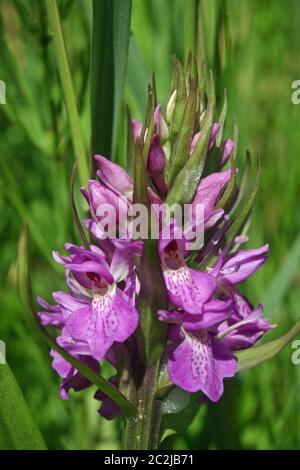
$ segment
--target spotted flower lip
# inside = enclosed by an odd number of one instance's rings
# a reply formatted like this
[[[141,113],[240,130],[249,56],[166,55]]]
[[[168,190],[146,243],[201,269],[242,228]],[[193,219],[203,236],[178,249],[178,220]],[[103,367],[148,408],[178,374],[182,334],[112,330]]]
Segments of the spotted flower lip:
[[[184,324],[186,316],[186,312],[181,312],[181,322],[172,333],[172,339],[173,345],[169,347],[167,364],[169,376],[172,382],[179,387],[189,392],[194,392],[201,391],[212,401],[218,401],[223,392],[223,382],[224,378],[230,378],[234,376],[236,372],[236,360],[228,347],[216,338],[209,330],[218,320],[217,318],[211,318],[206,320],[206,327],[196,330],[190,330],[188,324]],[[161,320],[168,322],[173,320],[174,312],[169,319],[167,312],[159,312]]]
[[[102,360],[111,346],[116,342],[123,342],[133,334],[137,327],[139,319],[137,311],[125,294],[115,287],[109,289],[104,295],[100,294],[95,294],[91,303],[86,305],[83,309],[74,311],[70,316],[66,322],[66,328],[70,335],[77,340],[87,342],[92,356],[98,360]]]
[[[121,263],[113,258],[110,267],[100,251],[99,253],[95,248],[93,251],[67,244],[65,246],[70,252],[69,256],[62,256],[55,253],[56,260],[64,265],[65,269],[71,272],[74,278],[82,287],[91,291],[90,296],[82,299],[78,299],[67,293],[60,293],[55,295],[55,299],[60,305],[62,310],[67,307],[68,313],[65,319],[65,328],[69,335],[76,340],[88,344],[91,356],[98,360],[103,359],[105,355],[114,342],[124,342],[136,329],[139,319],[138,314],[128,295],[117,286],[117,282],[122,282],[129,274],[130,265],[120,271]],[[127,287],[127,293],[131,288]]]
[[[189,392],[195,392],[201,390],[211,401],[217,401],[223,393],[223,379],[233,377],[236,371],[236,361],[231,351],[244,348],[250,347],[267,331],[275,327],[268,320],[261,318],[263,310],[261,304],[254,310],[247,300],[237,290],[232,288],[229,297],[224,300],[213,299],[206,302],[203,307],[202,312],[192,315],[185,311],[158,311],[159,320],[172,325],[169,335],[171,343],[167,354],[168,358],[168,370],[171,381],[176,385]]]

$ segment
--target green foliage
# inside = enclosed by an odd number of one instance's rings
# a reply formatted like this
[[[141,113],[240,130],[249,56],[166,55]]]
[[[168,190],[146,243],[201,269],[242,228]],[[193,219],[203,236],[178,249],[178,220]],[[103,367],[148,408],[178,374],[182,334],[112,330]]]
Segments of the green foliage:
[[[0,370],[0,395],[1,399],[0,418],[0,445],[1,449],[18,450],[46,450],[45,444],[39,430],[33,420],[31,414],[25,401],[22,393],[9,367],[7,364],[2,364]]]

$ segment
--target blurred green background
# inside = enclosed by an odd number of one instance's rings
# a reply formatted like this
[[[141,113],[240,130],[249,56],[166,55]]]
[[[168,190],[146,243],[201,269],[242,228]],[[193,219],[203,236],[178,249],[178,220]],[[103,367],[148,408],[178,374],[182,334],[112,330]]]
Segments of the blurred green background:
[[[300,213],[299,206],[300,184],[300,107],[291,103],[291,83],[300,77],[300,4],[298,0],[157,0],[133,0],[130,46],[125,99],[135,117],[140,118],[144,113],[148,86],[153,70],[157,77],[159,97],[164,100],[168,90],[172,54],[184,61],[191,39],[194,4],[199,4],[200,46],[214,72],[219,99],[222,100],[224,86],[228,91],[229,117],[228,136],[232,134],[232,123],[236,121],[239,127],[238,165],[242,168],[246,149],[262,155],[263,174],[250,233],[249,248],[269,242],[271,247],[269,260],[262,270],[246,283],[245,290],[254,303],[264,301],[265,315],[278,325],[276,331],[268,334],[269,339],[286,331],[300,315]],[[73,159],[69,128],[57,74],[57,69],[44,0],[0,0],[0,79],[6,82],[6,104],[0,105],[0,197],[1,282],[0,339],[7,343],[7,359],[24,393],[33,415],[50,449],[117,449],[121,430],[121,422],[106,422],[96,415],[97,404],[92,398],[93,390],[80,394],[73,394],[68,402],[60,401],[58,390],[59,381],[52,369],[47,347],[41,342],[34,340],[18,298],[16,286],[16,250],[22,222],[27,220],[30,230],[31,271],[34,291],[50,300],[50,291],[64,289],[63,273],[51,262],[51,249],[60,249],[65,241],[77,241],[69,203],[69,181]],[[241,374],[233,382],[227,382],[224,396],[218,404],[203,405],[191,425],[180,435],[166,437],[163,446],[167,449],[300,449],[300,367],[291,363],[291,345],[273,360]],[[88,150],[90,135],[89,64],[90,56],[91,0],[65,0],[58,2],[76,91],[85,143]],[[124,152],[125,104],[120,126],[117,152]]]

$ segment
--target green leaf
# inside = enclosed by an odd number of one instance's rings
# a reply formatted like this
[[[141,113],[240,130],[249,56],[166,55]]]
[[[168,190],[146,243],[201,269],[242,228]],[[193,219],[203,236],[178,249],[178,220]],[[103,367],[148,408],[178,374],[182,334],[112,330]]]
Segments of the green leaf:
[[[147,187],[148,185],[145,166],[145,161],[143,157],[143,148],[141,138],[136,139],[135,148],[134,171],[134,190],[133,201],[138,204],[142,204],[149,208],[148,191]]]
[[[158,310],[167,308],[167,294],[164,286],[164,282],[158,253],[157,240],[148,239],[144,241],[144,249],[139,270],[140,274],[141,288],[137,304],[140,315],[139,339],[142,354],[144,349],[144,361],[148,364],[153,364],[159,360],[165,347],[166,339],[166,325],[158,320],[157,312]]]
[[[94,384],[109,397],[116,402],[123,412],[125,417],[131,417],[136,415],[137,411],[134,405],[130,402],[121,394],[117,388],[112,385],[102,377],[98,375],[91,369],[76,359],[58,345],[56,342],[39,323],[32,301],[32,292],[28,267],[29,266],[28,259],[27,232],[26,226],[23,226],[21,233],[18,247],[17,266],[17,270],[18,288],[21,301],[25,310],[28,315],[34,331],[38,332],[39,334],[50,347],[56,351],[77,370],[92,383]]]
[[[171,186],[176,176],[185,164],[189,157],[191,141],[193,136],[197,102],[198,84],[196,78],[192,78],[191,82],[189,94],[185,107],[179,132],[177,133],[172,150],[169,164],[168,175],[169,182]]]
[[[163,400],[161,408],[162,414],[175,414],[179,413],[188,406],[191,400],[191,394],[177,387],[174,387]]]
[[[193,56],[196,56],[197,43],[198,29],[198,4],[199,4],[198,0],[190,0],[185,2],[184,9],[184,37],[185,59],[185,63],[187,63],[188,57],[191,50]]]
[[[156,95],[155,80],[153,76],[153,85],[149,91],[148,102],[146,122],[142,130],[142,137],[144,141],[143,150],[143,158],[146,163],[148,158],[148,157],[154,132],[155,125],[154,122],[154,115]],[[147,133],[146,131],[147,128]]]
[[[46,450],[46,446],[42,436],[38,428],[34,422],[30,411],[19,386],[12,372],[7,364],[1,364],[0,360],[0,449],[13,450]]]
[[[76,160],[73,166],[70,183],[70,202],[72,210],[74,220],[78,229],[81,239],[83,246],[88,249],[89,248],[89,244],[87,239],[80,219],[77,210],[75,203],[74,196],[74,186],[78,160]]]
[[[300,256],[300,233],[293,243],[289,248],[288,254],[287,254],[272,281],[270,285],[267,289],[262,301],[265,311],[270,312],[275,312],[282,303],[286,294],[299,270]]]
[[[175,70],[176,82],[176,92],[177,90],[176,100],[174,108],[172,115],[171,124],[171,134],[176,135],[180,128],[186,100],[186,84],[184,72],[181,63],[176,59],[174,65]]]
[[[226,208],[226,206],[230,203],[235,190],[236,184],[236,172],[235,161],[232,155],[231,158],[231,176],[229,181],[223,194],[218,202],[216,206],[217,210],[219,208]]]
[[[55,270],[57,270],[57,264],[53,262],[53,260],[50,254],[51,252],[51,248],[44,236],[37,222],[33,218],[30,213],[27,206],[22,197],[18,188],[18,184],[16,180],[13,172],[5,157],[1,157],[1,163],[0,168],[3,174],[3,178],[6,183],[5,186],[5,193],[8,199],[19,215],[24,220],[29,224],[33,239],[42,254]]]
[[[251,174],[251,165],[252,165],[250,152],[248,150],[246,153],[246,163],[243,175],[242,174],[242,179],[240,184],[237,197],[235,202],[229,214],[231,216],[239,206],[241,202],[245,195],[248,188]]]
[[[211,73],[208,91],[208,104],[203,121],[203,126],[201,130],[202,134],[194,151],[183,168],[181,170],[175,179],[173,186],[172,186],[167,198],[167,203],[170,205],[177,203],[185,204],[191,202],[193,198],[204,170],[213,122],[215,103],[215,94],[212,74]]]
[[[176,393],[170,401],[169,405],[169,409],[172,409],[172,403],[173,401],[174,409],[174,413],[172,412],[167,413],[162,416],[161,432],[163,433],[166,429],[171,429],[178,433],[185,433],[188,427],[193,420],[200,406],[199,401],[199,393],[193,394],[189,394],[189,399],[182,390],[182,393]],[[169,394],[172,398],[173,390]],[[175,411],[176,409],[179,411]]]
[[[115,152],[120,114],[125,82],[126,75],[130,29],[131,7],[131,0],[93,0],[93,22],[91,68],[91,114],[92,136],[92,152],[113,158]]]
[[[215,143],[217,148],[220,148],[222,143],[224,132],[225,124],[227,113],[227,107],[228,109],[227,100],[227,92],[225,88],[224,91],[224,99],[223,104],[218,121],[218,122],[220,126],[219,130],[217,134],[216,141]]]
[[[300,331],[300,318],[291,329],[284,335],[274,340],[243,350],[235,352],[234,355],[236,356],[238,363],[238,371],[241,371],[250,368],[254,367],[259,364],[269,359],[270,359],[282,350]]]
[[[147,86],[151,81],[151,74],[146,65],[135,37],[132,35],[130,38],[128,61],[127,84],[127,93],[126,100],[130,106],[131,111],[134,116],[141,119],[144,117],[144,112],[147,105]]]
[[[238,234],[243,226],[248,217],[253,206],[259,185],[260,176],[261,172],[261,165],[260,158],[258,158],[257,163],[257,172],[256,177],[250,192],[245,199],[236,216],[226,233],[226,244],[230,244]]]
[[[74,153],[74,157],[78,159],[78,163],[80,180],[82,185],[86,185],[89,175],[87,159],[85,149],[84,142],[81,130],[80,121],[76,102],[76,98],[72,79],[64,39],[59,13],[57,6],[56,0],[46,0],[46,4],[51,28],[52,30],[58,67],[58,70],[65,104],[68,116]]]

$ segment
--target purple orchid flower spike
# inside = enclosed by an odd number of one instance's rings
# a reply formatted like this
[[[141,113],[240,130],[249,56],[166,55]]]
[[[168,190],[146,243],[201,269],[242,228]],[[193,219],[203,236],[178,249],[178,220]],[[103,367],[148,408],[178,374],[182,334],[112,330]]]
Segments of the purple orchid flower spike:
[[[120,166],[101,155],[94,155],[98,171],[81,191],[88,204],[89,214],[83,223],[89,232],[90,244],[79,229],[85,247],[65,243],[66,254],[53,253],[55,261],[64,267],[68,291],[53,292],[54,306],[38,297],[41,310],[38,314],[42,327],[52,327],[57,333],[57,342],[65,351],[99,375],[105,368],[101,361],[108,361],[114,369],[108,380],[86,373],[89,380],[93,376],[97,390],[94,397],[101,402],[99,414],[107,419],[116,417],[129,418],[124,428],[124,448],[158,448],[162,407],[157,406],[175,386],[187,392],[201,394],[214,403],[222,397],[224,380],[234,377],[244,358],[245,368],[252,364],[246,349],[254,346],[274,325],[262,317],[263,307],[260,303],[256,308],[239,292],[238,286],[261,268],[268,258],[269,248],[268,244],[256,249],[243,248],[248,237],[244,232],[252,209],[258,176],[248,196],[240,199],[236,141],[224,138],[224,116],[216,123],[214,87],[212,77],[206,76],[204,89],[199,90],[191,60],[185,72],[178,60],[174,66],[174,75],[167,103],[158,104],[154,78],[150,92],[145,122],[131,121],[133,137],[128,139],[128,157],[132,158],[134,179]],[[85,368],[76,369],[58,354],[54,339],[51,354],[54,368],[62,379],[60,396],[67,400],[69,389],[82,390],[92,384],[83,375]],[[145,235],[135,236],[135,226],[145,229]],[[136,217],[136,212],[146,210],[146,217]],[[266,346],[255,351],[263,355]],[[157,233],[152,234],[153,227],[158,227]]]

